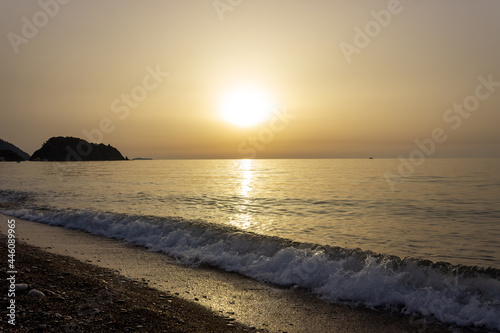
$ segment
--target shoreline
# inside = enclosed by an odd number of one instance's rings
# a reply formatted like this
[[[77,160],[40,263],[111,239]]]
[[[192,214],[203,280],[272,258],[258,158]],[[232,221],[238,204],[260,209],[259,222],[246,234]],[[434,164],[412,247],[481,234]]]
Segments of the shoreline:
[[[16,308],[15,325],[7,323],[4,314],[2,321],[3,332],[106,332],[110,331],[131,332],[265,332],[246,327],[227,318],[222,315],[218,316],[202,306],[149,287],[144,283],[137,282],[122,276],[112,270],[91,265],[68,256],[57,255],[26,244],[22,242],[16,242],[17,284],[26,286],[25,290],[16,291],[14,297]],[[3,310],[7,308],[7,286],[2,284],[1,306]],[[7,237],[0,233],[0,247],[3,253],[7,252]],[[0,274],[2,281],[6,280],[8,274],[2,270]]]
[[[240,275],[204,267],[194,268],[181,265],[171,258],[163,254],[150,252],[143,248],[112,239],[92,235],[88,233],[16,219],[17,243],[23,242],[38,247],[37,251],[54,255],[65,255],[86,265],[92,263],[91,268],[112,270],[123,285],[146,287],[146,283],[158,293],[179,299],[203,308],[214,316],[220,318],[223,324],[239,325],[237,329],[243,332],[254,329],[276,332],[333,332],[337,331],[356,332],[391,332],[396,331],[416,332],[424,330],[428,332],[449,332],[448,327],[427,319],[386,312],[327,303],[308,293],[258,282]],[[0,215],[2,221],[0,231],[5,234],[8,216]],[[461,332],[469,332],[469,328],[454,328]],[[223,329],[236,329],[229,325]]]

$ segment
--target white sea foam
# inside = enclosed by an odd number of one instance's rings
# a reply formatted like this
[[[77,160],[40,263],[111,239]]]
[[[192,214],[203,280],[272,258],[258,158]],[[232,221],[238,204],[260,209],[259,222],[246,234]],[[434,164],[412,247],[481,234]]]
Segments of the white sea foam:
[[[316,246],[312,244],[297,243],[274,237],[262,236],[201,222],[171,219],[74,210],[59,211],[22,209],[18,210],[4,210],[3,213],[25,219],[70,228],[84,230],[93,234],[116,238],[174,256],[184,263],[193,265],[208,264],[228,271],[237,272],[259,280],[282,285],[295,285],[307,289],[332,302],[345,302],[400,311],[404,313],[433,316],[443,322],[464,326],[480,326],[500,331],[500,275],[498,270],[481,270],[477,268],[435,264],[417,260],[407,260],[355,250]]]

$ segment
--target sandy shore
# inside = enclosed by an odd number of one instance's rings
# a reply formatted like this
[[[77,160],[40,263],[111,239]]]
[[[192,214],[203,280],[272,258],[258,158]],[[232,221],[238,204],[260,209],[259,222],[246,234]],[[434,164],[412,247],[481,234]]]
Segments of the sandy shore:
[[[182,266],[170,257],[115,240],[91,235],[87,233],[15,219],[17,240],[16,253],[17,282],[29,284],[28,290],[16,296],[18,330],[23,324],[25,331],[62,332],[102,332],[106,331],[175,332],[245,332],[249,331],[292,332],[448,332],[449,330],[427,319],[405,316],[379,311],[329,304],[305,292],[265,284],[237,275],[210,268],[195,268]],[[8,216],[0,215],[0,232],[6,234]],[[39,298],[26,294],[29,289],[39,289],[46,296]],[[2,309],[7,307],[7,291],[2,288]],[[6,333],[9,329],[4,316],[1,323]],[[4,235],[1,239],[2,249],[6,248],[7,241]],[[6,271],[2,270],[2,279],[6,278]],[[21,244],[25,242],[36,247]]]
[[[148,287],[146,283],[142,283],[128,279],[111,270],[84,263],[70,257],[53,254],[22,243],[16,243],[17,286],[26,285],[27,289],[17,291],[15,297],[16,310],[15,325],[8,323],[4,312],[8,305],[8,284],[2,283],[2,291],[1,307],[4,314],[1,326],[4,332],[156,332],[259,332],[234,322],[230,317],[219,316],[200,305]],[[3,254],[7,252],[7,240],[5,235],[0,235],[0,245]],[[9,275],[3,269],[0,277],[4,282]]]

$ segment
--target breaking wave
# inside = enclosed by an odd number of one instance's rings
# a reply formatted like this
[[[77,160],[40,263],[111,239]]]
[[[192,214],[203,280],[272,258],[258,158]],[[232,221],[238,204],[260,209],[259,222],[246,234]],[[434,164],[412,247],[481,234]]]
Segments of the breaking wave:
[[[88,210],[55,210],[37,207],[27,209],[9,206],[6,202],[27,200],[28,194],[4,192],[1,201],[0,212],[15,217],[62,227],[81,230],[97,235],[115,238],[173,256],[187,265],[210,265],[227,271],[239,273],[258,280],[285,286],[295,286],[306,289],[331,302],[338,302],[392,310],[407,314],[417,314],[434,317],[445,323],[463,326],[473,326],[500,330],[500,269],[439,263],[413,258],[404,258],[353,249],[296,242],[281,238],[261,235],[225,226],[215,225],[202,221],[100,212]]]

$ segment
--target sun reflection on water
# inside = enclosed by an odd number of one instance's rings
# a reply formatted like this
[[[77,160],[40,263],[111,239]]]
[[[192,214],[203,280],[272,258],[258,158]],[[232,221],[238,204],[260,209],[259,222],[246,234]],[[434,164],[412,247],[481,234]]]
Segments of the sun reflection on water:
[[[238,212],[231,219],[231,223],[236,226],[243,229],[247,229],[256,224],[252,212],[250,211],[251,207],[251,197],[253,178],[253,161],[248,159],[244,159],[239,161],[239,169],[241,173],[239,189],[238,194],[239,192],[240,201],[237,207]]]
[[[247,197],[251,191],[252,189],[251,185],[253,173],[252,168],[252,160],[245,159],[240,161],[240,168],[242,171],[242,177],[240,191],[240,195],[243,197]]]

